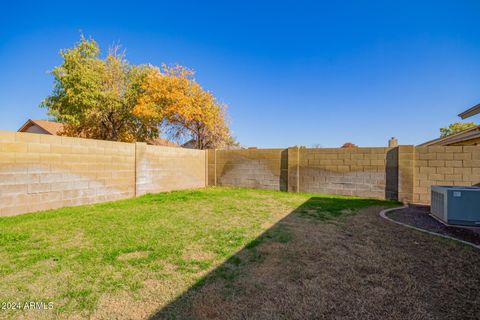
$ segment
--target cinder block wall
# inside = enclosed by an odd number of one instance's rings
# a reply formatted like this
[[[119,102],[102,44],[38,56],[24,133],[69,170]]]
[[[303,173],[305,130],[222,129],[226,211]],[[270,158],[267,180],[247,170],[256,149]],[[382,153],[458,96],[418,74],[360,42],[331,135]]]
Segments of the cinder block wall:
[[[291,192],[307,192],[352,195],[379,198],[396,198],[398,194],[398,155],[397,148],[358,148],[352,149],[330,148],[319,148],[311,149],[294,147],[286,149],[215,150],[208,150],[209,185],[236,186],[290,191]]]
[[[398,160],[396,154],[396,149],[382,148],[315,148],[313,149],[299,148],[299,191],[306,192],[346,195],[379,198],[397,198],[397,180]]]
[[[433,146],[429,147],[415,147],[414,184],[413,202],[426,204],[430,203],[430,189],[431,185],[463,185],[465,186],[480,185],[480,146]]]
[[[136,180],[137,196],[149,193],[153,193],[191,188],[198,188],[206,186],[206,151],[180,148],[151,146],[144,143],[136,143],[136,172],[137,176]]]
[[[217,150],[213,149],[211,149],[206,151],[207,153],[207,185],[212,186],[216,185],[216,154]]]
[[[237,186],[268,189],[321,193],[395,199],[408,203],[430,204],[430,185],[480,185],[480,146],[455,146],[415,147],[410,145],[391,148],[353,148],[349,149],[333,148],[300,148],[294,147],[286,149],[214,150],[208,150],[209,185]]]
[[[251,149],[247,150],[211,150],[205,151],[154,146],[149,146],[143,143],[133,144],[15,132],[0,131],[0,215],[4,216],[62,207],[116,200],[149,193],[201,187],[208,185],[236,186],[297,192],[325,193],[380,198],[390,198],[408,202],[429,204],[430,200],[430,185],[480,185],[480,146],[425,147],[401,146],[394,148],[354,148],[350,149],[326,148]]]
[[[0,216],[6,216],[35,211],[128,198],[135,195],[135,145],[131,144],[34,134],[0,131]]]
[[[149,146],[143,143],[124,143],[26,133],[0,131],[0,217],[56,208],[124,199],[148,193],[203,187],[207,184],[206,151],[154,146]]]
[[[213,181],[213,185],[228,186],[234,186],[287,191],[287,185],[288,171],[287,167],[288,161],[288,153],[287,149],[248,149],[246,150],[213,150],[208,153],[209,157],[209,181]]]

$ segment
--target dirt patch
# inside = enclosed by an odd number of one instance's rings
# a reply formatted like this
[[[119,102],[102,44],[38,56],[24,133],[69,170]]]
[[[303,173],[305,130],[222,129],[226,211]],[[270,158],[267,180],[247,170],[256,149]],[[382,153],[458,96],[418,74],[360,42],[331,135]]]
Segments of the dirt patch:
[[[186,289],[194,284],[193,278],[176,272],[174,265],[168,263],[164,263],[165,270],[171,275],[167,278],[157,279],[148,279],[142,282],[142,288],[135,292],[128,292],[124,291],[113,294],[106,294],[99,298],[96,310],[89,318],[92,319],[127,319],[136,320],[147,319],[160,305],[166,305],[177,297],[179,292],[185,291]]]
[[[214,258],[216,256],[212,252],[204,250],[201,245],[197,244],[195,244],[185,249],[182,258],[188,260],[195,260],[199,261],[210,260]]]
[[[203,285],[194,287],[167,306],[163,306],[150,318],[155,319],[383,319],[455,319],[480,318],[480,296],[478,292],[480,285],[480,254],[471,248],[453,242],[439,241],[435,237],[392,224],[379,217],[380,207],[361,210],[358,214],[350,215],[338,224],[314,223],[311,217],[292,214],[270,229],[271,234],[280,224],[283,232],[290,232],[289,242],[281,243],[274,237],[262,237],[262,242],[255,247],[244,249],[204,278]]]
[[[461,227],[447,226],[437,220],[430,215],[430,206],[417,206],[411,205],[409,207],[393,211],[388,213],[387,216],[392,219],[418,228],[448,236],[475,244],[480,246],[480,227],[465,228]]]
[[[131,252],[122,254],[117,257],[117,260],[121,261],[125,261],[129,260],[146,258],[149,256],[149,252],[147,251],[138,251],[134,252]]]
[[[176,265],[171,263],[165,262],[161,261],[163,262],[159,262],[163,265],[163,270],[168,273],[172,273],[176,272],[177,268],[177,266]]]

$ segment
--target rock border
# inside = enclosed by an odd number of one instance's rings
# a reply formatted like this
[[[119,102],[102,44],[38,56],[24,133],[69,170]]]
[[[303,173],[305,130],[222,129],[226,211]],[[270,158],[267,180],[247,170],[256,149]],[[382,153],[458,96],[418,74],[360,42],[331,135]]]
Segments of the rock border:
[[[447,239],[453,240],[475,248],[479,250],[480,250],[480,245],[478,245],[462,240],[449,236],[430,231],[409,225],[395,220],[390,218],[386,215],[389,212],[406,208],[409,207],[406,205],[404,206],[387,209],[380,211],[379,215],[386,220],[387,220],[396,224],[404,226],[408,228],[412,229],[429,234]]]

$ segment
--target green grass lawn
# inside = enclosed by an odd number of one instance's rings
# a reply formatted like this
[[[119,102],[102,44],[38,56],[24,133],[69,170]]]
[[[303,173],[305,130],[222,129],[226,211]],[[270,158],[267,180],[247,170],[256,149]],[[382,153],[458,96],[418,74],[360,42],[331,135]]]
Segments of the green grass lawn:
[[[209,188],[202,190],[191,190],[142,196],[138,198],[109,203],[67,208],[0,219],[0,302],[19,302],[36,301],[53,302],[53,309],[44,312],[0,310],[0,317],[7,318],[15,317],[46,318],[53,316],[68,317],[89,317],[110,318],[111,314],[125,309],[125,315],[134,310],[134,317],[143,318],[170,302],[183,292],[197,283],[207,274],[244,247],[253,247],[267,237],[276,237],[280,242],[289,240],[289,231],[284,228],[277,228],[259,237],[265,231],[294,210],[301,216],[313,223],[327,223],[352,214],[358,209],[374,205],[394,205],[392,202],[346,197],[232,188]]]

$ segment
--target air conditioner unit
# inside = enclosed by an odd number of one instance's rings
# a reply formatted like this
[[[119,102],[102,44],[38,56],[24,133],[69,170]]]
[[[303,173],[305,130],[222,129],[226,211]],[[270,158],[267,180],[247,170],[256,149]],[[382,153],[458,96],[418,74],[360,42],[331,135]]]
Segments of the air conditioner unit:
[[[480,226],[480,187],[447,186],[431,186],[431,213],[437,218],[447,224],[453,225],[476,226]]]

